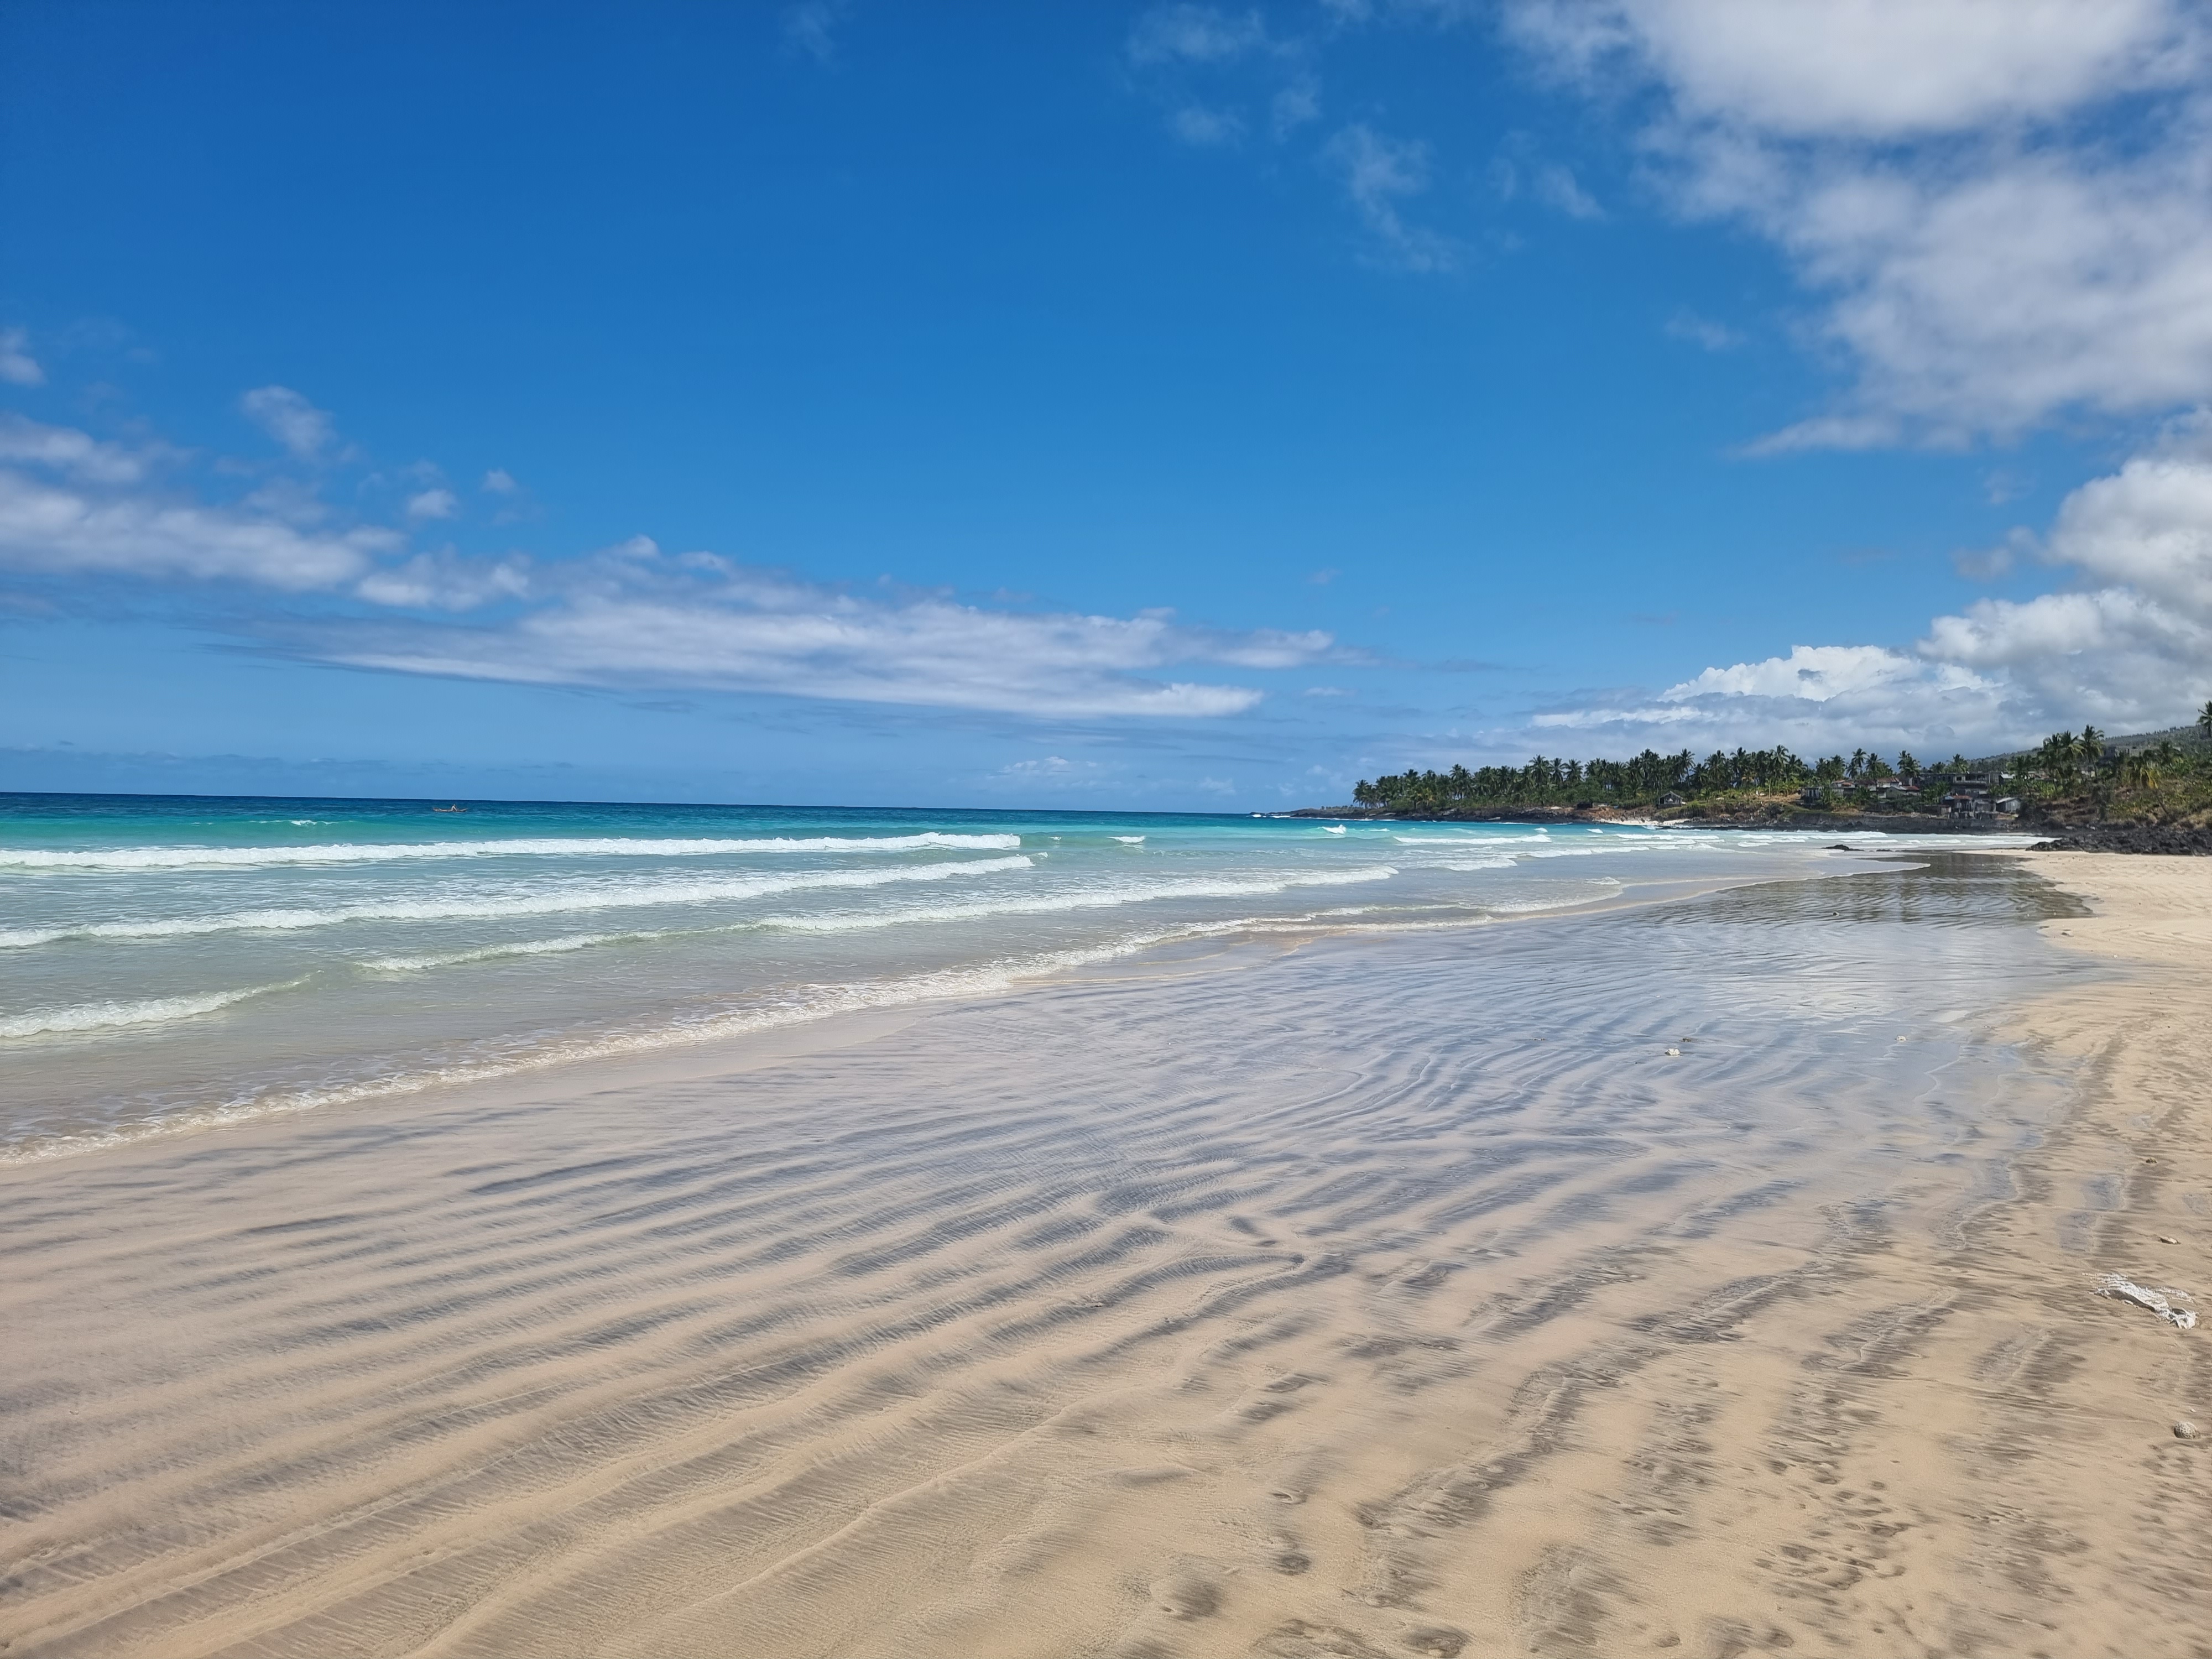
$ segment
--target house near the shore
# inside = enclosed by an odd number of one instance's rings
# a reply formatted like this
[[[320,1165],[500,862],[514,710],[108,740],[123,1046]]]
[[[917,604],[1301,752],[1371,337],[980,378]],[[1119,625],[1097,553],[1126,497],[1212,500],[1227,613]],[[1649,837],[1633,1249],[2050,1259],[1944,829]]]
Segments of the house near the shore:
[[[1680,806],[1686,804],[1685,798],[1676,793],[1668,792],[1659,796],[1656,805],[1662,807]]]

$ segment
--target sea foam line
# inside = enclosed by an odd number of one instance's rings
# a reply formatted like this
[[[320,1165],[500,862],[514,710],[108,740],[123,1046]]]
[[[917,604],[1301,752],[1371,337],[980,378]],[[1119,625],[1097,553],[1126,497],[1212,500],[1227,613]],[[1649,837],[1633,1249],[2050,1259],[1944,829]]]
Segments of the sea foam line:
[[[456,1064],[348,1084],[267,1093],[183,1110],[106,1130],[56,1137],[0,1151],[0,1166],[28,1164],[133,1144],[155,1137],[239,1125],[277,1116],[501,1079],[586,1060],[621,1057],[811,1023],[842,1014],[1004,992],[1023,981],[1126,957],[1167,942],[1229,933],[1262,924],[1261,918],[1166,928],[1088,947],[1044,952],[960,969],[938,969],[896,979],[808,987],[810,999],[796,1005],[730,1011],[662,1026],[550,1044],[534,1054]]]
[[[960,904],[901,906],[870,911],[765,917],[704,927],[630,930],[485,945],[452,951],[365,959],[356,964],[366,971],[389,973],[418,972],[511,957],[565,953],[610,944],[643,943],[730,933],[773,930],[822,933],[869,931],[908,925],[970,921],[1116,907],[1171,898],[1261,896],[1294,888],[1384,880],[1398,872],[1385,865],[1345,871],[1237,881],[1192,879]]]
[[[896,883],[939,880],[1033,868],[1030,857],[1018,856],[860,871],[824,871],[790,876],[677,882],[638,882],[496,898],[395,901],[315,909],[265,909],[192,917],[118,921],[48,927],[0,930],[0,948],[24,948],[68,939],[168,938],[241,931],[297,931],[367,921],[431,921],[497,918],[757,897],[797,890],[872,887]]]
[[[0,848],[0,868],[121,870],[207,867],[248,867],[495,856],[684,857],[755,853],[894,853],[922,850],[1014,850],[1022,843],[1016,834],[967,835],[929,832],[898,836],[732,839],[592,837],[531,838],[406,843],[341,842],[286,848],[145,847],[103,849]]]
[[[162,1024],[201,1016],[299,982],[293,981],[225,992],[127,1001],[113,1000],[33,1012],[0,1018],[0,1039],[99,1030],[124,1027]]]

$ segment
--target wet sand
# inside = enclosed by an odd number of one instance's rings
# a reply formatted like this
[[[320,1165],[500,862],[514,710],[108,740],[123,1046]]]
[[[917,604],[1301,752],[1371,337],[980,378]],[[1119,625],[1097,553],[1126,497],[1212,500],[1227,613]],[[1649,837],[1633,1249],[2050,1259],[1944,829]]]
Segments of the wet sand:
[[[3,1649],[16,1654],[2196,1654],[2212,1650],[2212,1389],[2192,1333],[2093,1293],[2098,1273],[2188,1286],[2212,1244],[2204,968],[2212,948],[2212,860],[1952,855],[1615,912],[1407,938],[1254,941],[661,1068],[604,1068],[234,1129],[0,1172]]]

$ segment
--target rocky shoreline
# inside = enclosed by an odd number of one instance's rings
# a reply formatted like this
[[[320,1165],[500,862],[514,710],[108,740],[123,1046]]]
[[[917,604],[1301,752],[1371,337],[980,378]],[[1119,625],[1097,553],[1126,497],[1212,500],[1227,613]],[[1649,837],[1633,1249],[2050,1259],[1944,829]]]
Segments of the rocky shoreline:
[[[2031,851],[2050,851],[2212,856],[2212,825],[2089,824],[2069,827],[2055,838],[2037,843]]]
[[[2020,832],[2022,824],[2014,817],[1968,819],[1916,813],[1844,813],[1777,807],[1754,813],[1714,813],[1694,808],[1658,809],[1641,814],[1610,807],[1565,808],[1462,808],[1428,813],[1405,813],[1386,808],[1300,808],[1286,816],[1336,821],[1492,823],[1538,824],[1633,823],[1698,828],[1858,833],[1977,835]]]

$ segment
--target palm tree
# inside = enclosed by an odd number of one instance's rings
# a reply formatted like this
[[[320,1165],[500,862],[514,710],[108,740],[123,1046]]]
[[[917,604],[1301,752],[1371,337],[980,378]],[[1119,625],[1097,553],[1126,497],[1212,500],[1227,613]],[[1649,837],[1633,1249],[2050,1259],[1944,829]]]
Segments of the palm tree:
[[[2212,699],[2208,699],[2200,711],[2196,722],[2203,732],[2208,741],[2212,741]]]

